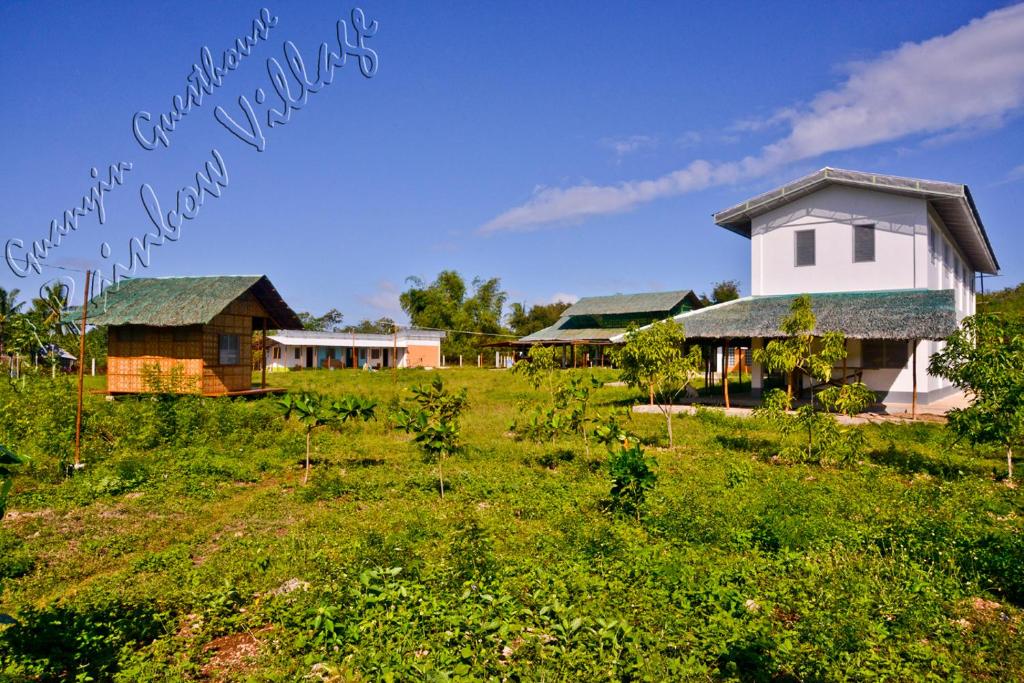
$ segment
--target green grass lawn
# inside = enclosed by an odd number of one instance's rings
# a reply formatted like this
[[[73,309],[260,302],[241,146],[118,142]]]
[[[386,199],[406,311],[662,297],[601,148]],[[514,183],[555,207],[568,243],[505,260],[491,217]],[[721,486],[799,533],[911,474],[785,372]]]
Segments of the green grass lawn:
[[[639,518],[610,513],[606,450],[573,437],[542,445],[515,440],[507,430],[520,402],[544,400],[522,378],[506,371],[466,369],[427,372],[312,371],[268,374],[270,384],[338,396],[354,393],[377,399],[380,418],[414,385],[440,375],[450,387],[469,387],[470,408],[464,420],[465,451],[446,462],[446,498],[440,500],[435,466],[425,462],[404,433],[390,431],[386,420],[315,432],[311,482],[303,487],[304,433],[268,399],[107,400],[86,396],[85,469],[68,479],[62,473],[75,425],[73,384],[45,379],[0,387],[0,441],[33,458],[20,472],[0,534],[0,608],[17,622],[0,628],[0,680],[63,680],[572,680],[1019,680],[1024,678],[1021,607],[1024,603],[1024,495],[999,480],[1004,464],[999,454],[977,455],[951,443],[938,425],[866,425],[868,453],[846,469],[787,463],[777,458],[779,437],[769,424],[707,412],[674,418],[676,449],[669,451],[661,415],[637,415],[630,423],[657,461],[658,482]],[[598,413],[643,397],[623,387],[606,387],[595,393]]]

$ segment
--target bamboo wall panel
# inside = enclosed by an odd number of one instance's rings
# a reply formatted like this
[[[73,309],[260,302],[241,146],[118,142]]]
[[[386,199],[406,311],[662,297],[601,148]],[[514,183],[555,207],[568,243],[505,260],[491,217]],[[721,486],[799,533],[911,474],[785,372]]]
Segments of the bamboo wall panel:
[[[186,384],[191,384],[190,390],[200,391],[203,373],[201,354],[203,334],[200,326],[169,328],[130,326],[110,327],[108,338],[108,392],[144,392],[150,390],[143,371],[146,366],[158,366],[165,381],[176,366],[180,367]]]
[[[232,391],[249,390],[252,386],[252,348],[253,318],[266,316],[266,311],[252,295],[247,293],[232,303],[203,328],[202,349],[203,370],[202,393],[222,393]],[[234,334],[239,336],[239,357],[237,365],[219,365],[219,336],[223,334]]]

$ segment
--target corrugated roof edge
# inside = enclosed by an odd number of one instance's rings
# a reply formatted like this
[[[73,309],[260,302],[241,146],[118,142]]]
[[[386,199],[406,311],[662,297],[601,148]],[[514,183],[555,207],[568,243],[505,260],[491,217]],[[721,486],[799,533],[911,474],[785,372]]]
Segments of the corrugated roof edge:
[[[744,230],[744,223],[749,223],[750,216],[757,215],[758,210],[789,195],[796,194],[820,184],[835,183],[901,193],[913,192],[962,200],[968,208],[994,267],[992,272],[998,272],[1000,266],[968,185],[949,182],[851,170],[826,166],[818,170],[732,206],[712,214],[716,224],[740,235],[749,237],[749,225]],[[887,184],[878,182],[879,178],[893,181]],[[864,178],[871,178],[870,183]]]

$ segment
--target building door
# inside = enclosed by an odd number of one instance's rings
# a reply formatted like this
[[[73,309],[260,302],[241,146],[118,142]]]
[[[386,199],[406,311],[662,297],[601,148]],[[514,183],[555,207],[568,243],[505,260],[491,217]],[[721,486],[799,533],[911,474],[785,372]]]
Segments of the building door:
[[[383,360],[382,367],[390,367],[389,359],[390,357],[390,349],[385,348],[383,351]]]
[[[306,367],[308,368],[313,367],[313,347],[306,347]]]

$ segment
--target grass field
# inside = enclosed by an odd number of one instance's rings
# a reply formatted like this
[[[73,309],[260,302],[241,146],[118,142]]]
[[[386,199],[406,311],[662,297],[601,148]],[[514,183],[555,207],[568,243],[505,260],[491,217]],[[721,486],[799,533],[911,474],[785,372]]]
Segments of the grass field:
[[[608,511],[609,481],[604,448],[573,437],[542,445],[517,441],[507,432],[518,402],[541,399],[521,378],[504,370],[452,369],[440,372],[447,385],[469,388],[463,452],[446,463],[446,499],[439,499],[436,468],[384,420],[315,432],[312,479],[302,487],[303,431],[283,419],[272,399],[105,400],[88,396],[84,470],[69,479],[60,473],[75,422],[72,386],[44,378],[17,388],[0,386],[0,441],[33,458],[18,476],[8,515],[0,525],[0,608],[17,622],[0,628],[0,680],[176,681],[181,680],[847,680],[1024,679],[1021,607],[1024,603],[1024,495],[997,479],[1005,463],[952,445],[938,425],[867,425],[868,456],[845,469],[785,463],[777,458],[778,436],[768,424],[707,412],[674,419],[677,448],[668,451],[661,416],[636,416],[630,425],[658,461],[658,483],[638,519]],[[329,371],[271,374],[271,384],[339,396],[350,393],[376,398],[380,417],[413,386],[439,373],[409,370],[393,374]],[[628,388],[606,387],[595,394],[599,412],[635,399]]]

